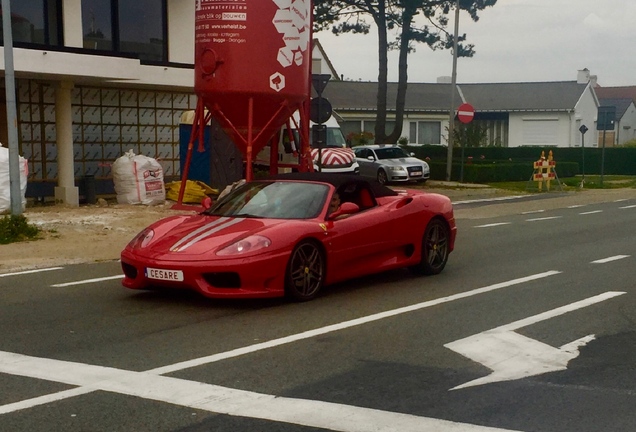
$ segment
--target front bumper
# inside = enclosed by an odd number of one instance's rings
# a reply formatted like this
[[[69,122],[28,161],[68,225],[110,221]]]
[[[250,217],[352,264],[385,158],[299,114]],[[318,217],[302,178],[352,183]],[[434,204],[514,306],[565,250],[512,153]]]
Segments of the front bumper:
[[[358,162],[353,162],[355,163],[344,165],[324,165],[320,167],[314,162],[314,172],[333,173],[340,173],[355,174],[359,174],[360,169]]]
[[[385,170],[387,173],[387,177],[389,182],[399,182],[416,181],[420,181],[429,179],[430,175],[430,170],[426,170],[424,169],[418,170],[419,167],[406,167],[405,170],[396,171],[389,169]]]
[[[122,282],[124,287],[132,289],[169,288],[194,290],[207,297],[216,298],[253,298],[280,297],[284,295],[284,291],[286,268],[289,254],[282,252],[263,256],[241,257],[234,257],[230,259],[210,259],[194,261],[189,257],[182,260],[149,258],[127,249],[121,253],[121,264],[125,276]],[[146,272],[147,267],[169,271],[183,271],[183,281],[168,281],[151,279],[147,277]]]

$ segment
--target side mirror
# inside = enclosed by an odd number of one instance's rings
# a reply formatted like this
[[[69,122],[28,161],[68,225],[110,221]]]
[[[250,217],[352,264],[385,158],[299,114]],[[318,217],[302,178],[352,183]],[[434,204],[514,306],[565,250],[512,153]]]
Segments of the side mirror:
[[[410,156],[413,157],[415,156],[415,153],[414,152],[410,152]]]
[[[356,204],[351,202],[343,202],[337,210],[329,215],[329,219],[335,219],[342,215],[348,215],[356,213],[360,211],[360,207]]]
[[[370,156],[367,157],[367,159],[371,161],[375,161],[375,158],[374,157],[370,155]]]
[[[206,196],[202,201],[202,205],[205,211],[212,207],[213,201],[209,196]]]

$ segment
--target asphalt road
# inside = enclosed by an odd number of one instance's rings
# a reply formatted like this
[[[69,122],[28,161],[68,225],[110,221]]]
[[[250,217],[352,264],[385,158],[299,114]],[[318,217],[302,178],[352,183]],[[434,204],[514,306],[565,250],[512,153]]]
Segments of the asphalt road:
[[[419,431],[538,431],[561,432],[636,431],[636,241],[636,201],[631,200],[470,220],[458,220],[458,243],[443,274],[423,279],[401,270],[356,280],[328,288],[314,301],[300,304],[279,300],[255,301],[217,301],[182,292],[133,292],[120,287],[118,262],[71,266],[32,273],[0,276],[0,431]]]

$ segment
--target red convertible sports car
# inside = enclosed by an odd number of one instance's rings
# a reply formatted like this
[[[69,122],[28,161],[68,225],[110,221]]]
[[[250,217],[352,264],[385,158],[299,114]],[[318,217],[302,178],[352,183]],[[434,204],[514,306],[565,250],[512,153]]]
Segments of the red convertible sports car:
[[[451,202],[446,196],[416,191],[395,191],[376,182],[353,175],[310,173],[296,173],[248,182],[236,188],[198,215],[172,216],[156,222],[137,235],[121,253],[121,262],[125,276],[123,286],[134,289],[169,287],[193,289],[208,297],[227,298],[243,298],[287,296],[300,301],[313,299],[323,286],[352,278],[406,266],[417,274],[433,275],[442,271],[454,246],[456,228]]]

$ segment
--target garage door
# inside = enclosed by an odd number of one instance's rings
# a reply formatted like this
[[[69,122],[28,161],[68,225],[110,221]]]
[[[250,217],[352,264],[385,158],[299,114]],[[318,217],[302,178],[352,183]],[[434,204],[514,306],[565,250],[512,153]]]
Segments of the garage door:
[[[551,146],[557,146],[558,144],[557,138],[558,132],[558,119],[552,120],[523,120],[522,145]]]

